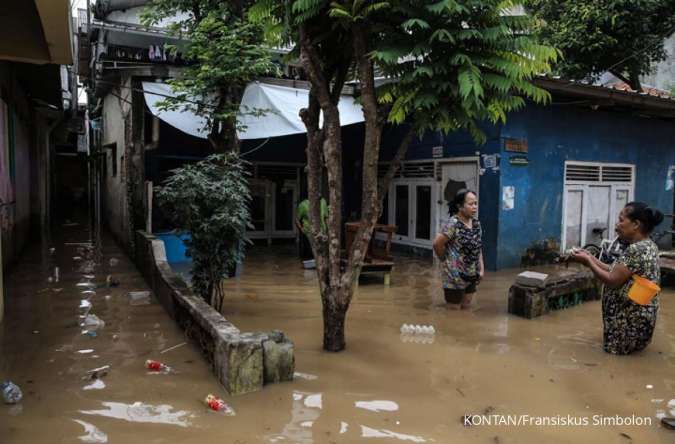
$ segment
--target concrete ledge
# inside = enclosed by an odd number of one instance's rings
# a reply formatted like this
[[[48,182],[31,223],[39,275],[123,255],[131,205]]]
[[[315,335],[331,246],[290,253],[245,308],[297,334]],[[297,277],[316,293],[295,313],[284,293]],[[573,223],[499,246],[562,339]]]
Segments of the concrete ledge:
[[[144,231],[136,231],[136,263],[160,303],[170,315],[186,332],[187,336],[199,345],[205,357],[211,365],[213,371],[228,392],[233,395],[252,392],[262,389],[264,384],[292,380],[294,371],[294,345],[281,331],[243,333],[199,296],[195,295],[187,285],[171,268],[167,260],[163,242]]]
[[[562,273],[548,277],[544,285],[525,285],[516,283],[509,289],[508,309],[509,313],[530,319],[547,314],[552,310],[569,307],[584,302],[601,298],[600,285],[591,272],[587,270],[582,271]]]

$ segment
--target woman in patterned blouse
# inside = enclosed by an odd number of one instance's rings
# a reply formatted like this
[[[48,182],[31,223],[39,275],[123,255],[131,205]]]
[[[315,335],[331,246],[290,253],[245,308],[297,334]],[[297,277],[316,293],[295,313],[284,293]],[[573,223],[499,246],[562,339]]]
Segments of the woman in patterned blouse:
[[[453,200],[449,203],[451,216],[433,242],[434,251],[440,260],[443,273],[443,282],[444,294],[446,302],[465,309],[470,307],[478,282],[483,278],[484,270],[482,251],[482,230],[479,222],[476,217],[478,207],[476,194],[469,190],[463,189],[458,191]]]
[[[649,236],[655,227],[661,223],[664,217],[662,213],[641,202],[630,202],[621,212],[615,228],[619,238],[630,244],[613,265],[606,265],[583,250],[573,253],[573,259],[589,268],[599,280],[605,284],[605,290],[602,297],[602,309],[604,332],[604,350],[609,353],[623,355],[642,350],[650,343],[655,326],[659,304],[658,294],[648,305],[640,305],[629,299],[628,293],[633,283],[632,275],[641,276],[657,284],[660,280],[660,270],[658,262],[658,248]]]

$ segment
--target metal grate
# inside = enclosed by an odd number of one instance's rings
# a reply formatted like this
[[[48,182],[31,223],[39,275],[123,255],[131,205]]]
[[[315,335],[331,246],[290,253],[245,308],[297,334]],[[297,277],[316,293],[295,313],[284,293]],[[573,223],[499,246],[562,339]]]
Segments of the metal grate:
[[[566,163],[565,178],[567,182],[600,183],[619,183],[632,184],[634,179],[633,174],[634,170],[632,166],[618,165],[593,164],[571,163]]]
[[[614,182],[631,183],[633,179],[633,169],[630,167],[606,166],[602,166],[602,182]]]
[[[567,164],[565,177],[566,181],[570,181],[597,182],[601,182],[601,169],[600,165]]]
[[[434,162],[403,162],[394,177],[395,178],[435,178],[435,166]],[[380,163],[378,166],[378,178],[383,178],[386,174],[390,165],[389,163]]]
[[[401,170],[401,176],[408,178],[434,178],[434,162],[421,162],[419,163],[403,163]]]

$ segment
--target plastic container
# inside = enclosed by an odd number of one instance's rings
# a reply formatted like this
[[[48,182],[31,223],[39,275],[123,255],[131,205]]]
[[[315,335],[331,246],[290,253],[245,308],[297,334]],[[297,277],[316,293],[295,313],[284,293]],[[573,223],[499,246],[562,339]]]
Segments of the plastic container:
[[[159,361],[151,360],[146,360],[145,365],[145,367],[149,370],[153,372],[167,373],[171,373],[172,372],[172,368],[165,364]]]
[[[637,275],[633,275],[633,283],[628,293],[628,297],[636,303],[642,305],[648,305],[654,297],[660,292],[661,288],[653,282],[647,279]]]
[[[0,384],[0,391],[2,394],[3,400],[5,404],[15,404],[21,401],[23,396],[21,390],[17,385],[10,381],[5,381]]]
[[[226,403],[221,399],[211,394],[206,396],[205,403],[211,410],[222,413],[232,416],[235,414],[233,409]]]
[[[435,328],[429,324],[429,326],[423,325],[403,324],[400,329],[401,334],[408,335],[435,335]]]

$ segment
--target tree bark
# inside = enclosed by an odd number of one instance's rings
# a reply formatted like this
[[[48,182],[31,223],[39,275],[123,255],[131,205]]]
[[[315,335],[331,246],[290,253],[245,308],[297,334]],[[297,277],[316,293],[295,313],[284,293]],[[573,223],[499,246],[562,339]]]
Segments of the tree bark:
[[[353,25],[353,41],[354,51],[359,73],[362,106],[365,122],[365,134],[363,151],[362,182],[361,223],[349,252],[349,262],[342,279],[342,285],[350,289],[359,277],[361,268],[368,249],[374,227],[379,215],[379,205],[377,175],[382,128],[378,113],[378,106],[375,88],[373,63],[368,55],[366,32],[362,25]]]
[[[333,83],[333,93],[342,89],[345,76],[335,69],[322,69],[323,65],[306,24],[300,25],[300,60],[312,86],[310,97],[310,108],[302,116],[308,131],[308,180],[312,234],[312,246],[317,264],[324,318],[324,349],[330,351],[339,351],[345,348],[344,335],[344,319],[351,297],[351,286],[345,287],[341,278],[342,192],[342,154],[340,118],[338,108],[339,95],[331,94],[331,79]],[[326,234],[321,233],[319,181],[321,166],[318,142],[322,142],[323,156],[327,172],[329,195],[329,209]],[[318,138],[318,107],[323,113],[324,123]]]
[[[345,332],[345,322],[348,305],[335,304],[331,303],[345,298],[335,294],[330,294],[340,290],[332,288],[329,291],[325,299],[331,302],[323,304],[323,314],[324,328],[323,347],[325,351],[337,352],[345,349],[346,345]]]

